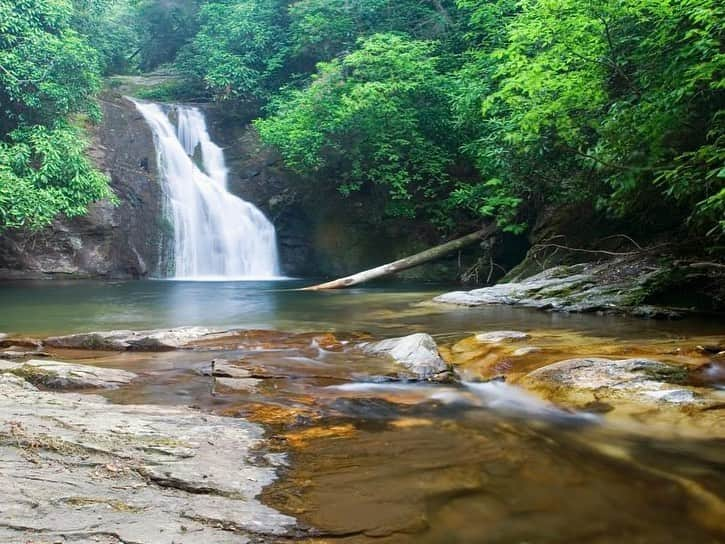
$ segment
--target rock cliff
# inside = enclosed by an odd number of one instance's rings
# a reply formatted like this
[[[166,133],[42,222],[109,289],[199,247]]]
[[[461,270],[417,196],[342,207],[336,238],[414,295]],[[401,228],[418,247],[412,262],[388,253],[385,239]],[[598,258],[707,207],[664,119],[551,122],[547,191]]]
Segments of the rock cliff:
[[[0,279],[35,279],[72,277],[137,278],[160,273],[164,262],[164,239],[170,228],[162,218],[162,189],[157,178],[155,152],[152,134],[132,102],[116,94],[106,93],[101,98],[104,120],[93,132],[90,153],[100,169],[111,177],[111,185],[119,200],[117,207],[106,201],[91,204],[88,215],[71,219],[60,217],[52,225],[36,233],[17,231],[2,234],[0,238]]]

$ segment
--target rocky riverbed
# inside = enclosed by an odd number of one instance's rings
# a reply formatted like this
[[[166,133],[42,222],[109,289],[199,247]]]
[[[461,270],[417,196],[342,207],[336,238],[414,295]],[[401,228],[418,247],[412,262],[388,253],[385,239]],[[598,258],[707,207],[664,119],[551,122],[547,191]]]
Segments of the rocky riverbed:
[[[435,542],[452,515],[436,506],[436,497],[472,495],[462,511],[482,501],[493,485],[504,500],[517,495],[516,486],[527,488],[527,506],[544,488],[518,475],[536,465],[551,494],[572,494],[569,472],[596,470],[607,476],[570,507],[585,519],[599,509],[597,496],[628,501],[632,513],[621,520],[629,536],[651,534],[660,517],[620,489],[619,476],[602,467],[616,461],[620,473],[649,486],[671,488],[671,501],[687,505],[688,530],[704,535],[725,535],[725,508],[717,478],[706,478],[708,463],[720,463],[709,444],[725,438],[725,344],[720,337],[654,338],[633,343],[563,331],[531,330],[487,330],[439,338],[421,333],[387,340],[364,334],[303,333],[197,327],[142,331],[109,331],[40,338],[10,336],[0,339],[0,446],[2,450],[0,538],[8,542],[273,542],[301,538],[347,537],[351,543],[379,537],[381,542]],[[633,436],[663,444],[683,440],[698,450],[689,460],[702,459],[701,472],[679,469],[669,453],[646,463]],[[568,465],[563,456],[539,445],[541,432],[578,451],[579,465]],[[505,529],[511,508],[486,506],[505,538],[525,538],[518,528]],[[593,530],[561,526],[546,518],[555,530],[574,539]],[[679,533],[670,526],[658,542],[675,541]],[[514,480],[499,480],[496,470]],[[455,522],[458,534],[468,525]],[[584,428],[570,436],[566,428]],[[392,501],[381,511],[379,501]]]

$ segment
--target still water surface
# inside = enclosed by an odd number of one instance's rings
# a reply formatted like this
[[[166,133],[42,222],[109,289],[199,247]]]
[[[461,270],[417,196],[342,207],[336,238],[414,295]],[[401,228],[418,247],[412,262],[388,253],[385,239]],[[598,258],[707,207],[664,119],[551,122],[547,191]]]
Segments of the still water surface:
[[[715,319],[690,319],[680,322],[654,321],[590,315],[570,315],[501,306],[473,309],[428,304],[435,295],[455,289],[455,286],[402,283],[391,283],[333,292],[301,292],[294,289],[310,284],[309,280],[214,282],[168,281],[98,281],[8,282],[0,283],[0,332],[45,335],[98,330],[158,328],[182,326],[265,328],[301,331],[337,330],[342,331],[366,331],[377,334],[396,334],[423,330],[432,334],[458,333],[488,329],[570,329],[603,335],[627,337],[692,334],[717,334],[725,331],[725,324]]]

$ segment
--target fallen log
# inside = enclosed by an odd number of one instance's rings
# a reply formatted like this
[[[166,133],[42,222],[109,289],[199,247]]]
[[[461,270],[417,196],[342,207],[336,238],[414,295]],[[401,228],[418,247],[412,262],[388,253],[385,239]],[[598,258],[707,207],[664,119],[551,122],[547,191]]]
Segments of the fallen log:
[[[489,225],[475,232],[408,257],[345,277],[301,289],[299,290],[325,290],[345,288],[406,270],[426,263],[441,257],[451,252],[462,248],[484,238],[491,236],[497,229],[495,225]]]

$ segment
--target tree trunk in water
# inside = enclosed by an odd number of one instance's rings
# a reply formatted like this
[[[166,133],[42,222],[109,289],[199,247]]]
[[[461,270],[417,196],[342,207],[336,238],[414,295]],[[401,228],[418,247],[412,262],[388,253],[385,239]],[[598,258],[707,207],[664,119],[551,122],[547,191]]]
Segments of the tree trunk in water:
[[[462,248],[482,239],[490,236],[497,230],[495,225],[489,225],[483,229],[416,254],[384,265],[363,271],[346,277],[304,288],[300,290],[324,290],[345,288],[395,273],[421,265],[441,257],[451,252]]]

